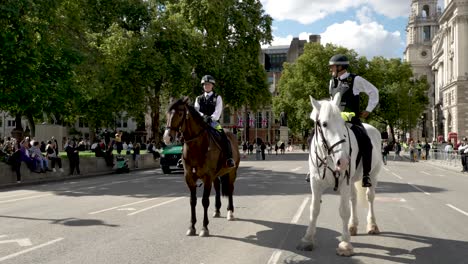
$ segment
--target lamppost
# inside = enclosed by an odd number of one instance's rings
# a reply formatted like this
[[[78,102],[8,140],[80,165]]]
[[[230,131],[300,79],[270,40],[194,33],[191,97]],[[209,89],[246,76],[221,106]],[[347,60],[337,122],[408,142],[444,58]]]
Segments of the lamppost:
[[[412,92],[411,87],[408,92],[409,104],[408,120],[409,124],[409,138],[406,140],[410,140],[408,139],[412,138],[412,124],[411,120],[412,106]]]
[[[195,70],[195,68],[192,68],[191,76],[194,84],[193,85],[192,90],[193,88],[193,95],[195,99],[198,93],[197,89],[198,87],[198,83],[197,74]]]

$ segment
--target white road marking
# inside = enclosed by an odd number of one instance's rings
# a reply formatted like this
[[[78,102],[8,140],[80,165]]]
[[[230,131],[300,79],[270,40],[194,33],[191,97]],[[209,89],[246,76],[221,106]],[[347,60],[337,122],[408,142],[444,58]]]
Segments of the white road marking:
[[[459,212],[467,216],[468,216],[468,213],[450,204],[446,204],[446,205]]]
[[[431,195],[431,194],[416,186],[409,182],[408,183],[409,185],[418,190],[422,192],[427,195]]]
[[[13,254],[8,255],[0,258],[0,262],[13,258],[31,251],[41,248],[46,246],[51,245],[64,239],[65,238],[59,238],[54,240],[53,240],[27,249],[17,252]]]
[[[12,199],[8,200],[0,201],[0,203],[4,203],[17,201],[30,199],[42,197],[54,195],[52,194],[46,194],[44,195],[40,195],[25,197],[16,199]]]
[[[293,172],[297,171],[303,168],[301,167],[297,167],[295,168],[290,170]]]
[[[127,215],[130,216],[131,216],[151,209],[157,207],[173,202],[179,200],[183,198],[186,198],[184,197],[177,197],[179,198],[175,198],[168,201],[163,202],[159,204],[154,205],[140,210],[133,212]]]
[[[0,199],[12,197],[19,196],[21,196],[34,193],[35,192],[25,192],[21,193],[15,194],[10,195],[0,196]]]
[[[15,243],[16,243],[20,246],[23,247],[27,246],[31,246],[32,244],[29,238],[24,238],[22,239],[18,239],[4,240],[0,241],[0,244]]]
[[[384,170],[389,171],[390,171],[390,170],[384,167],[383,168]]]
[[[392,173],[393,175],[402,180],[403,178],[397,174],[393,172]]]
[[[151,201],[153,200],[163,198],[161,197],[154,197],[156,198],[147,199],[139,201],[126,204],[109,208],[97,211],[91,212],[88,214],[97,214],[99,213],[108,211],[132,205],[146,202]],[[171,196],[171,193],[170,195],[167,196]]]
[[[296,212],[290,223],[293,224],[297,224],[305,208],[308,203],[310,198],[308,196],[306,199],[305,197],[301,205]],[[276,249],[272,254],[272,255],[268,261],[267,264],[277,264],[281,256],[282,252],[282,250]],[[290,231],[291,227],[292,226],[290,226],[287,231],[286,235],[283,238],[278,246],[278,248],[282,248],[285,241]]]
[[[422,173],[428,175],[432,175],[430,173],[423,171],[419,171]]]

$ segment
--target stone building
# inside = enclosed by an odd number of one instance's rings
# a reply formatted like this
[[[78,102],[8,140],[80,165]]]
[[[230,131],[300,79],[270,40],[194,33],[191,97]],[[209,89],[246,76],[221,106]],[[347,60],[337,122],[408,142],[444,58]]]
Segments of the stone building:
[[[460,0],[445,0],[443,13],[437,5],[437,0],[412,0],[411,11],[407,28],[407,45],[404,57],[412,66],[415,78],[426,77],[430,85],[428,93],[430,105],[421,118],[421,134],[429,139],[436,140],[450,140],[455,141],[464,136],[468,136],[468,62],[467,58],[468,54],[468,1]]]
[[[246,121],[242,121],[242,135],[241,139],[251,142],[258,138],[264,141],[274,143],[281,141],[287,143],[290,139],[288,131],[286,113],[283,113],[279,116],[275,116],[270,106],[255,112],[247,107],[242,110],[241,118]],[[284,45],[272,46],[262,49],[259,60],[264,66],[270,87],[270,93],[274,96],[278,95],[277,85],[282,73],[284,62],[294,63],[298,57],[302,55],[304,51],[304,47],[307,42],[320,42],[320,35],[310,35],[308,40],[301,40],[297,37],[293,38],[290,45]]]

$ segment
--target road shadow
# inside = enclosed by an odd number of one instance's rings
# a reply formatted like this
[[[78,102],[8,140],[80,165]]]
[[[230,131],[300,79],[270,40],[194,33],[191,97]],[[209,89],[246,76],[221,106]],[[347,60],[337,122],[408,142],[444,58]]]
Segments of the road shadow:
[[[55,183],[51,183],[45,186],[33,186],[26,188],[21,189],[39,192],[52,192],[56,195],[74,197],[97,196],[103,195],[110,196],[122,196],[144,198],[183,196],[189,196],[189,189],[187,188],[183,174],[159,174],[149,171],[137,176],[131,175],[126,175],[122,177],[111,177],[107,176],[95,179],[92,181],[85,179],[74,180],[69,182]],[[243,166],[239,168],[238,177],[235,183],[235,187],[234,196],[277,195],[306,195],[311,194],[310,185],[305,179],[304,173],[300,173],[287,171],[276,171],[268,169],[249,166]],[[446,189],[423,185],[415,185],[413,186],[403,183],[380,181],[377,187],[377,197],[381,194],[402,193],[413,193],[420,192],[415,187],[431,193],[438,193],[446,191]],[[327,195],[338,195],[330,188],[324,193]],[[196,192],[200,198],[203,191],[203,185]],[[210,193],[214,196],[214,187]]]
[[[351,240],[355,250],[355,255],[351,257],[343,257],[337,256],[335,250],[339,242],[340,233],[330,229],[317,227],[316,240],[316,246],[313,251],[300,251],[295,248],[306,231],[307,226],[303,225],[276,222],[254,219],[236,219],[236,221],[240,221],[252,223],[266,227],[266,229],[255,234],[243,238],[214,235],[212,236],[224,239],[237,241],[263,247],[282,250],[284,261],[279,263],[295,264],[310,263],[351,263],[355,264],[366,263],[366,260],[371,259],[370,263],[378,263],[383,261],[387,261],[397,263],[418,263],[422,264],[443,263],[458,264],[467,263],[468,257],[468,241],[461,241],[394,232],[384,232],[377,236],[380,243],[384,237],[390,239],[386,244],[398,244],[395,239],[406,241],[399,247],[394,247],[381,245],[371,242],[376,240],[374,235],[363,234],[358,237],[360,241],[365,240],[370,242],[367,243],[357,242],[354,236]],[[407,242],[415,242],[425,245],[411,249],[406,248]],[[280,242],[278,238],[284,238]],[[381,254],[375,252],[377,251],[382,252]]]
[[[101,220],[95,219],[84,219],[72,218],[56,219],[36,218],[28,217],[12,216],[4,215],[0,215],[0,218],[18,219],[22,220],[41,221],[49,221],[51,225],[52,224],[58,224],[66,226],[76,227],[93,226],[117,227],[119,227],[119,225],[108,224]]]

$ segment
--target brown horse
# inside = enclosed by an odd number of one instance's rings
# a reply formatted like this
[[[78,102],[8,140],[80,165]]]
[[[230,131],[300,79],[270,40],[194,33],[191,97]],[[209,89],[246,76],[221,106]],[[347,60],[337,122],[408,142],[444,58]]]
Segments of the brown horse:
[[[202,180],[204,188],[202,202],[204,210],[203,228],[198,236],[209,236],[208,225],[208,209],[210,202],[209,197],[213,183],[216,192],[215,199],[215,210],[214,217],[220,217],[220,209],[221,205],[220,188],[224,197],[228,195],[227,220],[234,220],[234,213],[233,197],[234,185],[240,160],[237,138],[231,132],[226,132],[232,148],[232,154],[236,166],[229,169],[226,165],[226,156],[221,143],[217,139],[215,130],[208,125],[194,107],[188,104],[188,98],[184,98],[176,101],[170,105],[166,114],[167,118],[166,130],[164,134],[164,140],[167,145],[176,137],[177,133],[181,133],[184,140],[183,153],[182,158],[186,183],[190,190],[191,220],[191,225],[186,234],[191,237],[196,234],[195,224],[197,220],[195,210],[197,202],[197,197],[196,192],[198,179]]]

